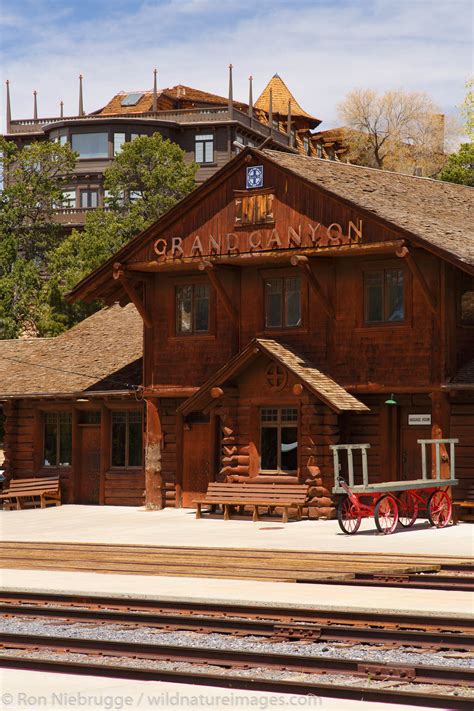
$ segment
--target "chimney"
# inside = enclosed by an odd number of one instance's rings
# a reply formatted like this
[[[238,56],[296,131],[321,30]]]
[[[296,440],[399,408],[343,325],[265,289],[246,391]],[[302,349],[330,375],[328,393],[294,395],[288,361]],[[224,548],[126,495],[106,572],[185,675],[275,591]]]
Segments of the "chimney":
[[[37,92],[35,89],[33,93],[34,99],[34,104],[33,117],[36,121],[38,118],[37,99]]]
[[[60,118],[63,118],[64,116],[64,102],[62,101],[60,101]]]
[[[8,134],[10,132],[11,124],[11,111],[10,94],[10,90],[9,86],[10,84],[9,80],[6,80],[6,129]]]
[[[155,112],[157,111],[157,70],[155,67],[154,72],[154,79],[153,92],[153,96],[152,111]]]
[[[83,99],[83,86],[82,82],[83,80],[83,76],[81,73],[79,76],[79,108],[78,113],[79,117],[84,115]]]
[[[445,114],[434,114],[433,119],[433,150],[440,153],[445,153]]]
[[[233,84],[232,73],[233,65],[229,63],[229,83],[228,98],[228,102],[229,118],[232,119],[233,117]]]

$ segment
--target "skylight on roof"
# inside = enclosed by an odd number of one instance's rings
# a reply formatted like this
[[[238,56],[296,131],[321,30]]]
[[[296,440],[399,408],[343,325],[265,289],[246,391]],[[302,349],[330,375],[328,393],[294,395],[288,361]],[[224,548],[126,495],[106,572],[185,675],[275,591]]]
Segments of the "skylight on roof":
[[[130,93],[125,96],[122,100],[121,103],[122,106],[132,106],[136,105],[143,95],[143,92],[139,93]]]

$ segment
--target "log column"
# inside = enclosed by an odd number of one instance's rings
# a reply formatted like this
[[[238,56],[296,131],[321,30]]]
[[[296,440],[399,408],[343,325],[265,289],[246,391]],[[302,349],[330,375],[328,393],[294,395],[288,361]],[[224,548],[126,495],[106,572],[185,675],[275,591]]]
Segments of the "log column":
[[[438,390],[432,392],[430,396],[432,401],[432,430],[431,435],[432,439],[442,439],[449,438],[450,414],[450,405],[449,396],[445,391]],[[450,470],[448,450],[445,445],[440,445],[441,463],[441,478],[446,479],[450,479]],[[432,478],[436,478],[435,451],[435,445],[432,445],[432,470],[431,474]]]
[[[146,413],[147,417],[146,432],[145,457],[145,508],[150,511],[155,510],[162,509],[164,504],[163,500],[162,471],[161,453],[163,436],[160,416],[158,406],[158,398],[146,398]]]

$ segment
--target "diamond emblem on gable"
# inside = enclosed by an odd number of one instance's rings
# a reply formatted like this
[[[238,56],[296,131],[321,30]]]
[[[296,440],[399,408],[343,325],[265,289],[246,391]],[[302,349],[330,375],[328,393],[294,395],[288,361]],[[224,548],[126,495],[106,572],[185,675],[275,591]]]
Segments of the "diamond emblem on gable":
[[[259,188],[263,187],[263,166],[251,166],[246,168],[246,189]]]

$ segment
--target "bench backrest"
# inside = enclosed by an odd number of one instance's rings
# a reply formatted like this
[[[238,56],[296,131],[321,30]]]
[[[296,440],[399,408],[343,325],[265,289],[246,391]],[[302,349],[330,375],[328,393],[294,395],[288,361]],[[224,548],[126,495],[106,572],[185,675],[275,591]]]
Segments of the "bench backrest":
[[[22,493],[28,491],[32,491],[40,493],[42,491],[47,491],[59,489],[60,483],[60,478],[58,474],[54,476],[28,479],[12,479],[8,484],[6,489],[4,489],[3,493]]]
[[[308,486],[297,484],[254,484],[227,482],[209,482],[206,498],[217,498],[221,497],[250,500],[272,500],[291,501],[297,503],[305,503],[308,493]]]

